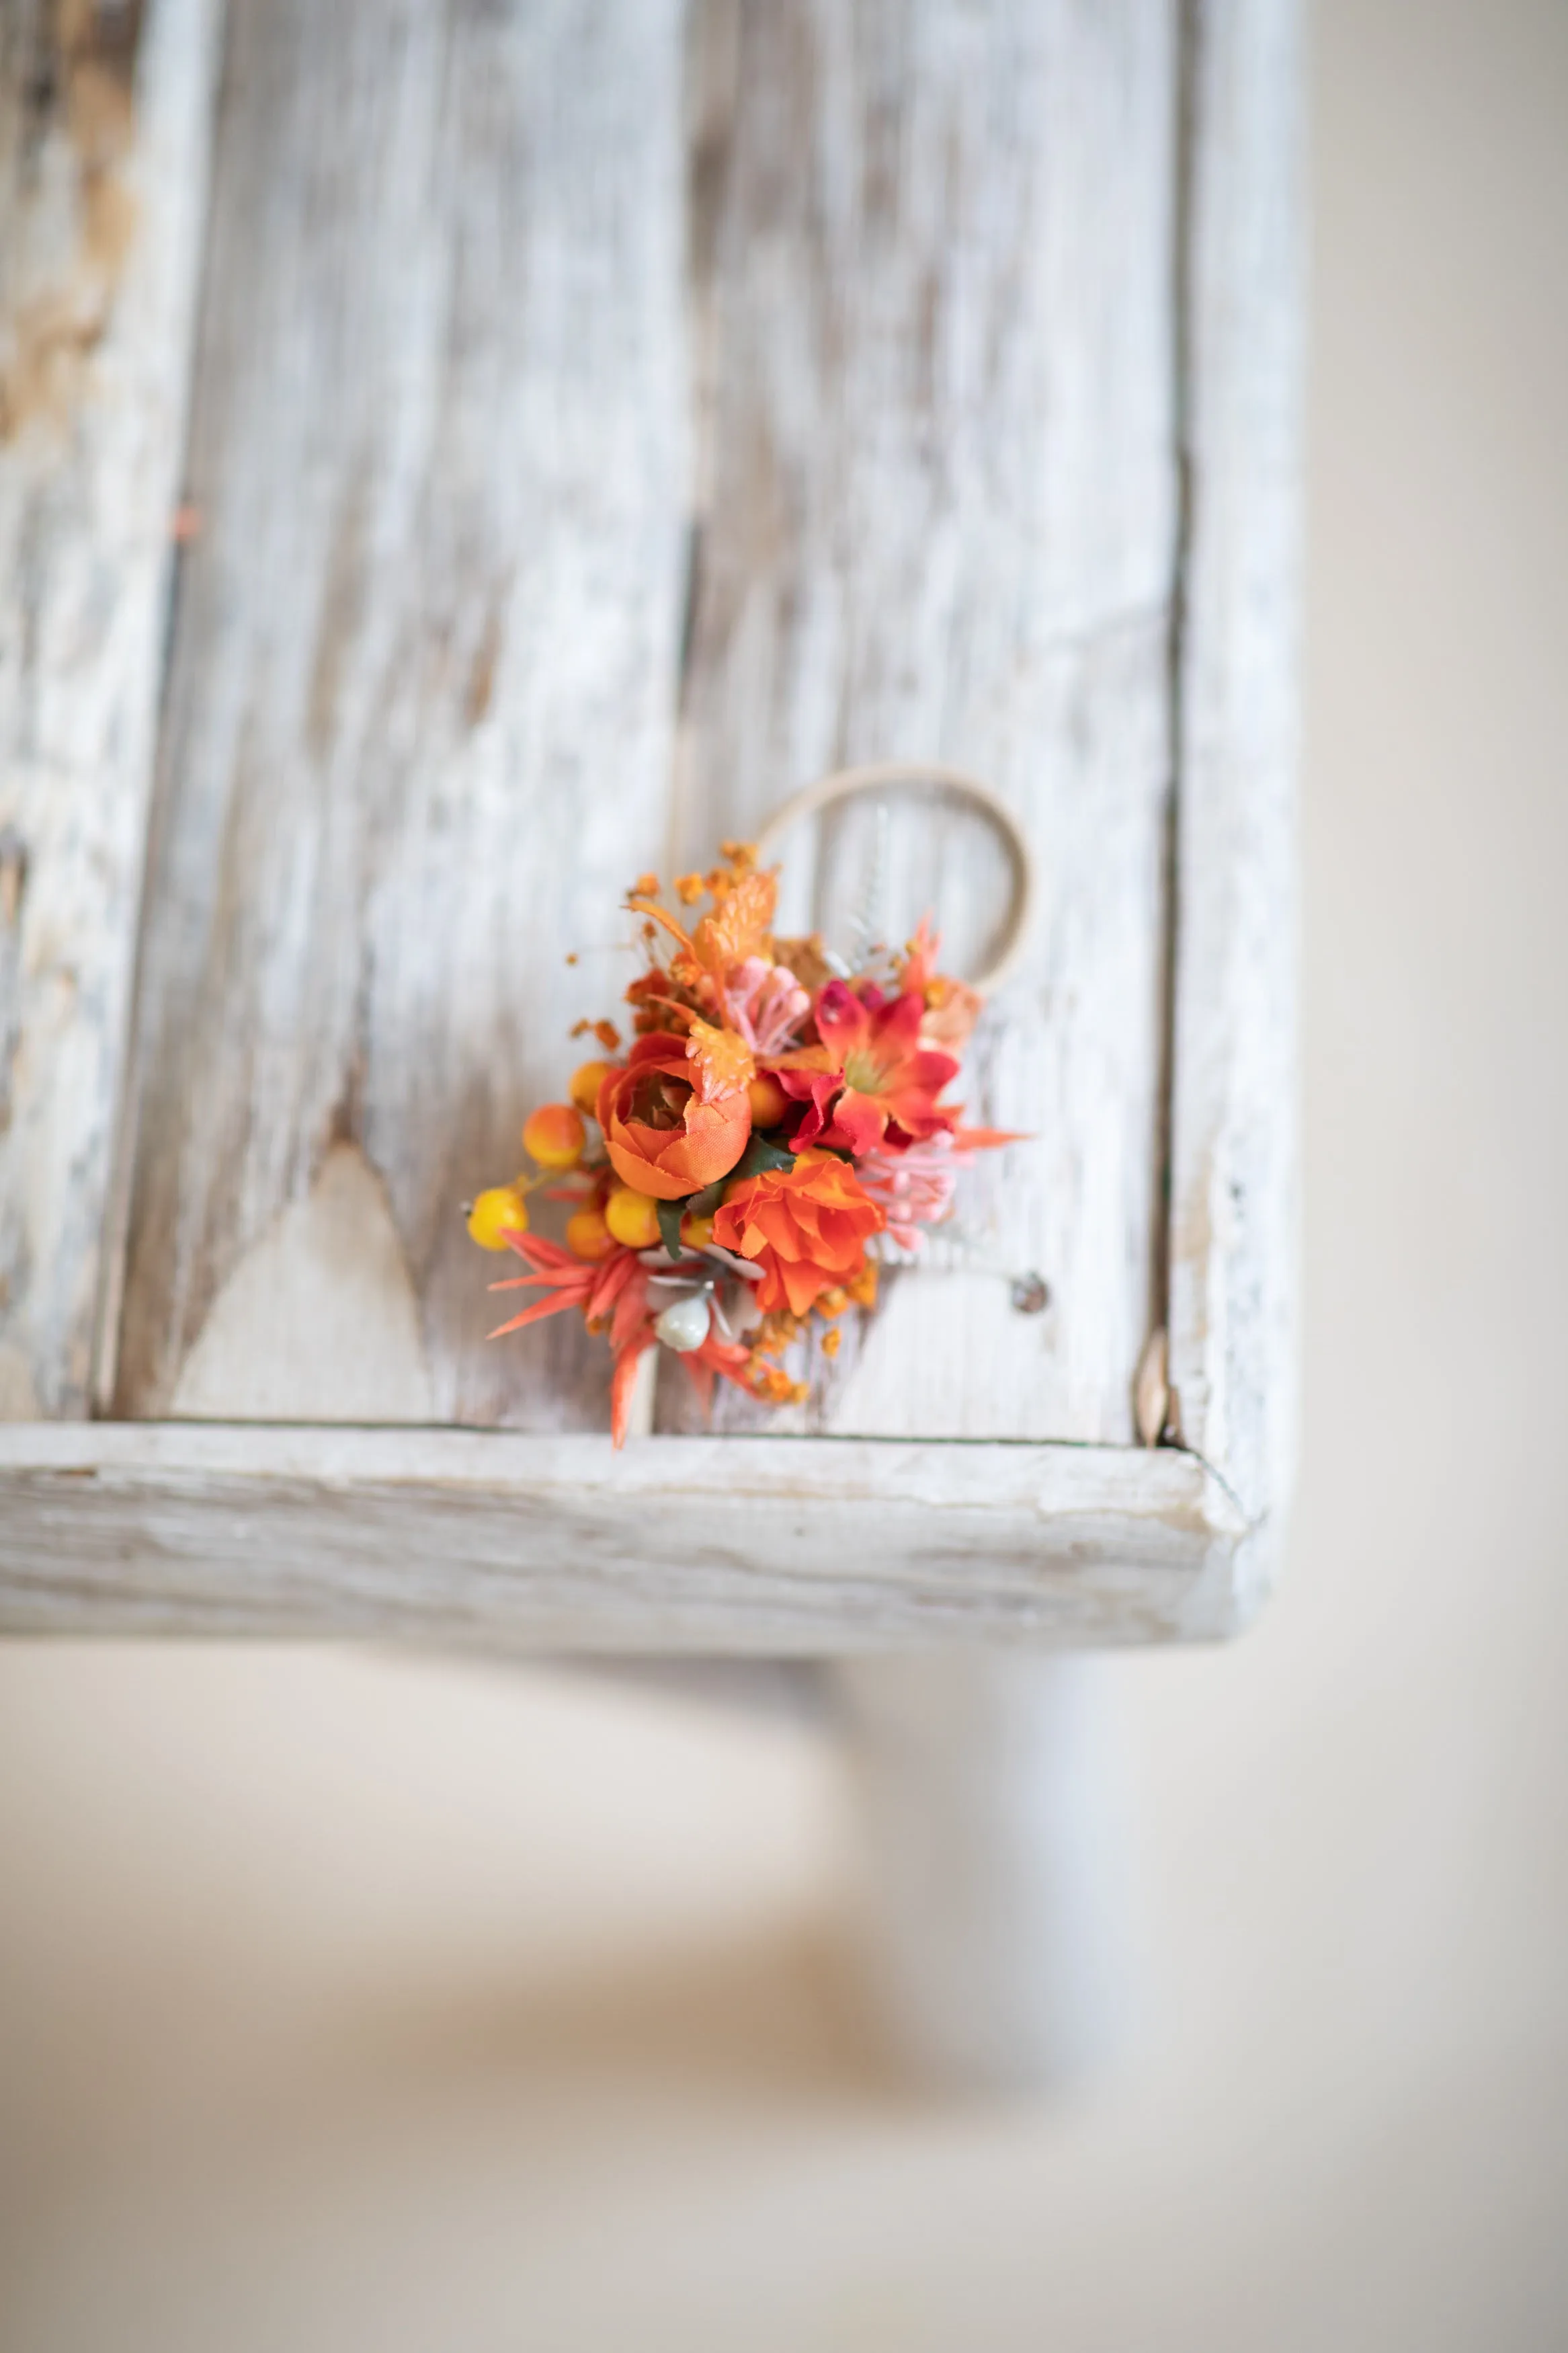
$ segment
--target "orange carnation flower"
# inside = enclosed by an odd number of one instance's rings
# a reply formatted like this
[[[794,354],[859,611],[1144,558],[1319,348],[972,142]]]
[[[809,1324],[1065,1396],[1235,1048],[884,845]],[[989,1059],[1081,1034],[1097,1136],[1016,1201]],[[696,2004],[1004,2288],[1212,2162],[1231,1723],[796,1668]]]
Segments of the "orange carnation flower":
[[[636,1190],[663,1199],[680,1199],[715,1182],[735,1166],[745,1148],[751,1132],[751,1110],[745,1085],[710,1073],[689,1055],[688,1043],[668,1033],[655,1032],[638,1039],[626,1065],[609,1071],[599,1089],[597,1113],[611,1162],[621,1179]]]
[[[866,1193],[849,1166],[828,1153],[806,1152],[786,1168],[772,1169],[737,1182],[714,1216],[714,1241],[759,1265],[764,1271],[755,1295],[764,1313],[785,1308],[795,1316],[805,1314],[822,1293],[853,1281],[866,1266],[865,1242],[885,1225],[885,1212]]]

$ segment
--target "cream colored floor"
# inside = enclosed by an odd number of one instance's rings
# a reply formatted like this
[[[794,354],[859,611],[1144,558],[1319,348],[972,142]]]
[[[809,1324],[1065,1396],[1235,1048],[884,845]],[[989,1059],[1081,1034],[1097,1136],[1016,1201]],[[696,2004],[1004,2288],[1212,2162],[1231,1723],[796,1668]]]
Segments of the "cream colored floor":
[[[0,2338],[6,2353],[598,2353],[949,2352],[1531,2353],[1568,2345],[1568,13],[1557,0],[1465,6],[1331,0],[1321,12],[1306,988],[1308,1243],[1305,1471],[1289,1586],[1256,1635],[1228,1653],[1131,1659],[1112,1670],[1141,1813],[1142,2012],[1121,2068],[1071,2103],[1002,2112],[922,2105],[879,2075],[857,2020],[838,1946],[839,1796],[829,1755],[802,1731],[545,1676],[300,1651],[10,1648],[0,1652]]]

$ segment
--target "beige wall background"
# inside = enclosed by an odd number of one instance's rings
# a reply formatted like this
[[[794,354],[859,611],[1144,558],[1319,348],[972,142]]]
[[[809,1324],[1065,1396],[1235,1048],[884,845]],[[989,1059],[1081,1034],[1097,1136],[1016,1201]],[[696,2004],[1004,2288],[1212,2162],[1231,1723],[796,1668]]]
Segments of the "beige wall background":
[[[1205,2348],[1203,2353],[1531,2353],[1568,2344],[1568,10],[1560,0],[1322,0],[1314,26],[1316,233],[1305,809],[1306,1434],[1290,1577],[1263,1625],[1230,1651],[1130,1659],[1113,1669],[1139,1824],[1141,2005],[1121,2063],[1073,2099],[1003,2110],[921,2104],[880,2074],[855,2011],[841,1946],[842,1826],[832,1756],[800,1727],[549,1675],[298,1650],[5,1647],[0,1652],[0,2337],[6,2353],[421,2353],[965,2351]]]

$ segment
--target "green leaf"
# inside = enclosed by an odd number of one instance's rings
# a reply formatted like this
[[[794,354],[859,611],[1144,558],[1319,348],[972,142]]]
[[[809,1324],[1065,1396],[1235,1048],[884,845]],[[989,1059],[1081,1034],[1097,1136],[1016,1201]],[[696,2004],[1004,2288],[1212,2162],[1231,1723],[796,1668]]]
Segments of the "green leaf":
[[[795,1155],[787,1145],[763,1134],[753,1131],[745,1152],[731,1175],[731,1178],[752,1176],[771,1170],[794,1166]]]
[[[671,1200],[658,1199],[656,1206],[658,1225],[668,1255],[672,1261],[681,1258],[680,1226],[689,1203],[682,1199]]]
[[[710,1217],[715,1213],[721,1202],[724,1188],[731,1180],[728,1174],[699,1192],[688,1198],[683,1206],[687,1213],[694,1217]]]

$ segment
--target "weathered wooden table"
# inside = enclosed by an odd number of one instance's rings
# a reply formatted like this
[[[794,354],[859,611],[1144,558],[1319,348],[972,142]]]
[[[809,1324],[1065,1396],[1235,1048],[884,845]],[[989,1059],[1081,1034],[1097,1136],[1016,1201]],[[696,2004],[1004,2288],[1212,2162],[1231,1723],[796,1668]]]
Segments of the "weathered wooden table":
[[[1026,2039],[1026,1992],[973,1994],[1044,1834],[1019,1789],[1060,1739],[1062,1689],[1030,1651],[1222,1634],[1245,1623],[1268,1583],[1292,1441],[1292,693],[1299,321],[1294,0],[11,0],[0,20],[0,1615],[10,1630],[336,1632],[558,1651],[868,1655],[945,1645],[927,1664],[861,1666],[849,1689],[901,1916],[928,1906],[911,1968]],[[611,1454],[605,1356],[563,1321],[489,1349],[488,1297],[456,1205],[513,1162],[522,1112],[561,1088],[568,1025],[619,993],[615,905],[635,872],[698,862],[828,767],[880,758],[950,761],[992,780],[1033,842],[1043,902],[1018,974],[989,1009],[965,1072],[971,1113],[1034,1136],[973,1176],[961,1240],[899,1282],[804,1415],[695,1430],[672,1383],[650,1436]],[[962,968],[998,913],[996,847],[949,806],[894,802],[879,831],[893,923],[935,905]],[[791,846],[800,911],[842,923],[864,843],[847,818]],[[1048,1286],[1044,1314],[1015,1304],[1023,1272]]]

